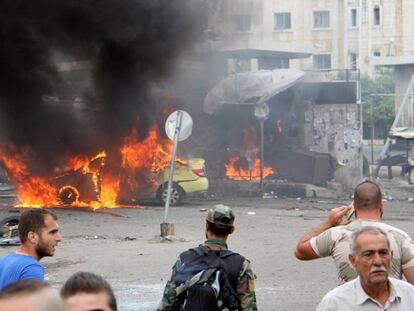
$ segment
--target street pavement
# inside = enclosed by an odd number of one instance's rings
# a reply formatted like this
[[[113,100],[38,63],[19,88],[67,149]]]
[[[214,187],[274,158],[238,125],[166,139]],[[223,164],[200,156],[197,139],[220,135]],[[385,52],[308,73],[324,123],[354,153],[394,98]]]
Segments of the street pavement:
[[[94,211],[76,208],[60,208],[54,209],[59,219],[60,229],[64,239],[57,249],[55,256],[42,259],[46,272],[47,280],[58,289],[72,273],[79,271],[91,271],[102,275],[113,285],[119,304],[119,310],[125,311],[140,310],[155,310],[162,293],[163,287],[170,274],[171,267],[180,252],[204,242],[204,221],[207,208],[220,203],[232,206],[236,215],[236,231],[228,240],[229,248],[242,254],[251,260],[253,268],[257,276],[257,296],[259,310],[314,310],[318,303],[325,293],[337,285],[336,269],[331,258],[302,262],[296,259],[293,254],[298,239],[324,219],[331,208],[350,203],[350,199],[346,198],[342,200],[323,198],[306,199],[300,198],[280,198],[272,199],[250,198],[227,198],[222,200],[206,201],[192,201],[182,206],[171,208],[168,221],[175,224],[176,236],[172,241],[162,242],[159,237],[160,226],[164,213],[163,207],[155,205],[132,209],[105,209]],[[411,189],[402,180],[400,185],[394,181],[384,181],[389,199],[394,196],[391,201],[386,202],[384,221],[404,230],[413,237],[414,204],[408,201]],[[0,202],[0,218],[20,213],[7,199]],[[18,248],[16,246],[0,247],[0,257]]]

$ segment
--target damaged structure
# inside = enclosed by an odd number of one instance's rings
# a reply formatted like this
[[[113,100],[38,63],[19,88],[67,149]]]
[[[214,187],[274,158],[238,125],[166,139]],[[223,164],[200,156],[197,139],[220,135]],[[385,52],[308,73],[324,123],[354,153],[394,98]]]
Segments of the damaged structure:
[[[308,59],[312,54],[312,48],[303,44],[279,42],[270,39],[260,22],[266,15],[260,1],[253,5],[251,1],[242,1],[240,6],[224,5],[210,21],[210,32],[213,38],[200,45],[196,50],[193,65],[183,69],[187,78],[181,85],[177,85],[178,78],[170,85],[183,104],[182,108],[190,112],[196,122],[192,138],[181,146],[181,152],[206,159],[207,171],[213,186],[218,183],[217,189],[223,190],[222,180],[231,181],[229,193],[236,191],[235,183],[250,184],[253,188],[247,187],[245,193],[252,193],[259,182],[261,169],[265,180],[265,191],[296,196],[308,194],[303,184],[311,184],[324,187],[331,186],[335,188],[351,189],[362,176],[360,116],[357,75],[346,70],[339,71],[305,72],[289,68],[290,60]],[[264,132],[261,138],[260,121],[254,116],[255,107],[264,103],[269,107],[268,117],[263,121]],[[263,163],[261,168],[261,140],[263,140]],[[243,21],[246,11],[250,17],[248,21]],[[191,92],[185,91],[187,86],[191,86]],[[243,30],[243,24],[252,28]],[[270,81],[270,87],[262,86]]]

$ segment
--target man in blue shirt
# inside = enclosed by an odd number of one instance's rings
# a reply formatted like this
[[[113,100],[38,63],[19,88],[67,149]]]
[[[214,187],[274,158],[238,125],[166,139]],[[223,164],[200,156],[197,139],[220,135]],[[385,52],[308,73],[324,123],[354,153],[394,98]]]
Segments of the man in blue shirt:
[[[6,286],[19,280],[28,279],[33,279],[44,280],[44,268],[38,261],[45,256],[53,256],[57,245],[62,240],[56,220],[57,216],[49,210],[45,209],[33,209],[25,211],[21,214],[18,228],[21,245],[18,251],[11,253],[0,260],[0,291]]]

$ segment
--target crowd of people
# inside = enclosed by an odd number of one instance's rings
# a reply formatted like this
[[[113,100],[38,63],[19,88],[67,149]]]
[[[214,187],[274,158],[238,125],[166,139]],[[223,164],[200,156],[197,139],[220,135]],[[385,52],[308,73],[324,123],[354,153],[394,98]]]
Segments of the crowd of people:
[[[340,285],[326,294],[317,307],[316,311],[353,310],[414,310],[414,244],[407,233],[381,221],[384,208],[380,186],[367,179],[355,187],[353,204],[332,209],[326,220],[299,240],[294,255],[302,261],[332,256],[338,269]],[[113,290],[105,278],[90,272],[77,272],[66,281],[59,292],[44,281],[44,269],[40,262],[41,258],[53,255],[58,244],[62,241],[56,215],[48,209],[35,209],[22,212],[18,228],[21,247],[0,260],[0,311],[117,311],[117,303]],[[216,205],[207,212],[205,227],[206,242],[181,253],[173,266],[171,276],[167,282],[157,311],[170,310],[234,310],[257,311],[255,277],[249,259],[228,249],[227,239],[234,231],[235,216],[231,208],[223,205]]]

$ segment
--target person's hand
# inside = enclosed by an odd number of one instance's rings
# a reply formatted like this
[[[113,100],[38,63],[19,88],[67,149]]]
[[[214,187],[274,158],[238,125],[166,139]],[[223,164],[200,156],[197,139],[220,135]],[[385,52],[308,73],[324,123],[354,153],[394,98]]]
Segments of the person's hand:
[[[351,204],[346,206],[342,206],[337,208],[333,208],[329,213],[327,220],[326,220],[330,227],[334,227],[336,226],[349,224],[352,221],[348,219],[347,220],[346,216],[349,211],[353,208],[353,203]]]

